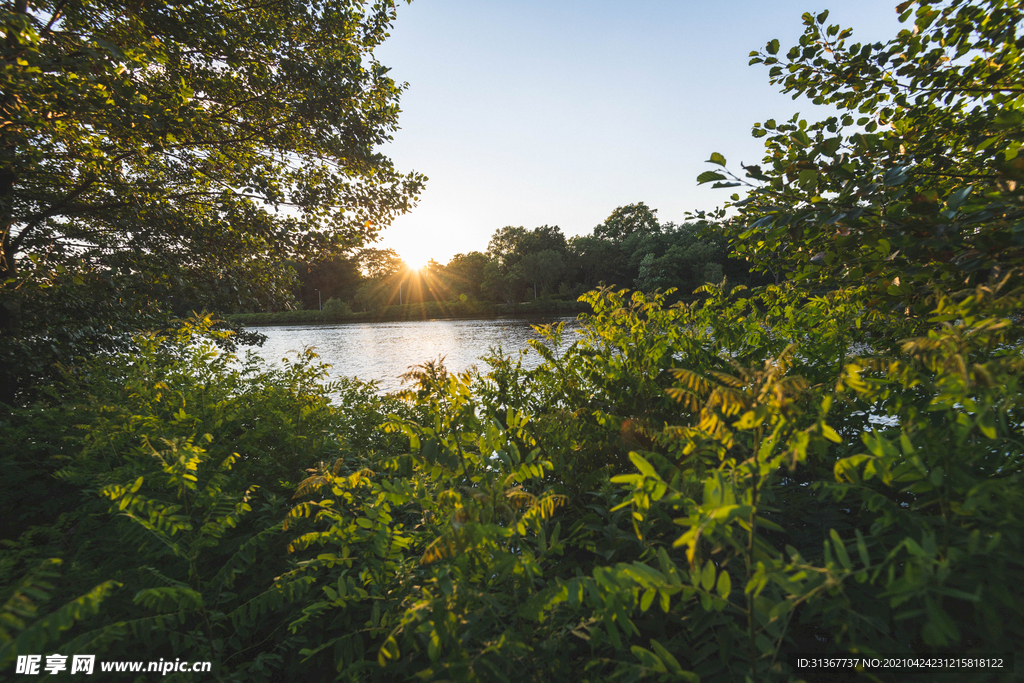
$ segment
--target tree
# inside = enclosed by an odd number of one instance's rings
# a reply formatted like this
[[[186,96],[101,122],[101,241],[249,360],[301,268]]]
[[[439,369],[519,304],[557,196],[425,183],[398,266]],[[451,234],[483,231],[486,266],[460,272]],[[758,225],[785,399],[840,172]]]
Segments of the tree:
[[[622,259],[621,252],[617,246],[606,240],[587,235],[571,237],[568,244],[569,258],[569,269],[574,282],[578,282],[588,289],[592,288],[603,282],[614,282],[615,278],[609,274],[617,271]]]
[[[645,234],[655,233],[661,230],[656,217],[657,209],[652,210],[642,202],[621,207],[617,207],[605,221],[594,228],[594,236],[614,242],[620,242],[629,236],[636,233]]]
[[[368,279],[375,280],[380,280],[396,274],[406,269],[405,263],[393,249],[363,248],[358,253],[357,258],[361,270]]]
[[[373,150],[395,130],[400,89],[373,55],[395,17],[394,2],[251,3],[158,3],[72,2],[13,0],[0,8],[3,36],[0,81],[0,257],[0,401],[13,402],[15,377],[31,364],[33,337],[45,333],[59,352],[49,362],[113,342],[119,333],[189,306],[235,306],[287,299],[292,283],[284,261],[321,259],[358,245],[411,206],[425,178],[397,173],[388,159]],[[80,318],[95,307],[122,310],[90,328]],[[73,315],[50,315],[55,298],[72,302]],[[56,297],[40,293],[52,287],[67,295]]]
[[[581,297],[592,309],[571,341],[561,325],[538,326],[537,363],[492,352],[485,369],[451,373],[438,361],[410,369],[408,389],[383,398],[374,383],[330,382],[310,351],[279,369],[219,352],[209,317],[180,325],[174,337],[142,335],[133,351],[88,359],[69,379],[74,400],[33,403],[0,420],[0,497],[1,539],[0,669],[31,653],[92,654],[123,662],[145,648],[149,658],[217,661],[223,680],[304,680],[333,669],[338,680],[490,680],[881,681],[1015,680],[1007,653],[1024,651],[1024,418],[1023,292],[1018,277],[962,270],[979,283],[966,291],[942,291],[945,261],[899,275],[927,274],[936,290],[931,311],[883,306],[910,295],[867,293],[841,272],[748,290],[706,284],[701,301],[670,306],[666,296],[605,287]],[[632,233],[619,243],[588,236],[589,244],[639,258],[641,270],[672,254],[722,245],[716,234],[665,225],[659,234]],[[802,652],[855,665],[871,652],[931,665],[951,651],[972,675],[917,665],[886,676],[866,665],[808,676]],[[783,243],[748,245],[761,263],[802,253],[800,225]],[[973,227],[979,237],[1006,218],[993,209]],[[976,26],[998,24],[1003,6],[994,2]],[[802,209],[768,204],[761,210],[795,216]],[[867,186],[863,207],[888,190]],[[487,273],[506,277],[492,259]],[[72,570],[56,581],[61,560]]]
[[[488,254],[507,272],[518,264],[522,258],[527,255],[549,250],[559,253],[565,253],[567,246],[566,239],[558,226],[543,225],[532,230],[527,230],[523,227],[506,226],[498,230],[493,234],[488,246]]]
[[[782,57],[777,39],[752,56],[751,62],[769,65],[771,81],[787,92],[836,107],[843,113],[812,124],[796,116],[782,124],[772,120],[754,124],[753,136],[767,138],[764,163],[746,168],[745,179],[726,171],[705,171],[698,180],[732,188],[746,182],[754,187],[744,199],[732,195],[739,215],[731,224],[736,251],[763,272],[780,267],[792,277],[823,283],[866,284],[897,307],[913,306],[925,311],[924,297],[936,286],[946,289],[974,285],[999,272],[1019,267],[1024,259],[1023,158],[1017,154],[1024,143],[1024,103],[1019,94],[1024,75],[1018,31],[1024,16],[1021,6],[996,0],[972,3],[956,0],[941,6],[912,0],[898,5],[901,21],[913,18],[913,26],[886,43],[850,44],[851,30],[825,24],[829,13],[803,15],[805,31],[799,42]],[[725,168],[726,159],[715,153],[709,161]]]
[[[331,299],[346,300],[350,299],[361,282],[358,259],[350,257],[338,256],[334,258],[311,265],[295,264],[300,284],[298,297],[306,309],[314,309]]]
[[[634,283],[636,288],[648,292],[658,289],[678,288],[680,295],[689,296],[697,288],[708,282],[720,283],[724,272],[723,264],[727,261],[727,243],[711,230],[703,230],[693,223],[680,224],[667,223],[662,226],[661,232],[644,236],[633,251],[630,264],[636,266],[637,274]],[[636,237],[631,237],[625,244],[635,241]]]
[[[562,256],[556,251],[551,249],[528,254],[521,260],[516,269],[522,279],[532,284],[533,288],[534,299],[537,299],[538,285],[543,290],[559,279],[564,271],[564,262]]]
[[[408,269],[404,262],[393,249],[364,248],[358,251],[357,258],[361,271],[366,278],[355,293],[354,301],[362,310],[373,309],[404,302],[404,294],[402,280]]]
[[[455,254],[439,275],[449,291],[456,297],[463,294],[475,299],[479,298],[481,294],[480,288],[483,281],[485,268],[488,261],[487,256],[480,252],[474,251],[467,254]]]
[[[536,228],[524,235],[519,246],[519,251],[523,254],[533,254],[548,250],[564,254],[567,247],[566,238],[558,226],[544,225]]]
[[[499,264],[506,272],[516,264],[521,256],[520,248],[528,232],[523,226],[506,226],[495,231],[490,240],[488,246],[487,254]]]
[[[523,281],[518,269],[512,269],[508,272],[504,272],[498,261],[493,259],[485,264],[483,271],[483,278],[481,282],[481,292],[490,299],[496,301],[502,301],[510,305],[518,302],[521,295],[521,285]]]

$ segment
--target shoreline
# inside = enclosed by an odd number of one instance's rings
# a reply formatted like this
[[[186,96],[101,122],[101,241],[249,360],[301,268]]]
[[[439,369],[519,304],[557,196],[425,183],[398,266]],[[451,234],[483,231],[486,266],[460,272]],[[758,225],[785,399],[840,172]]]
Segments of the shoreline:
[[[464,303],[446,304],[447,312],[437,303],[394,306],[378,311],[343,314],[314,310],[301,310],[260,313],[221,314],[222,319],[229,323],[253,327],[300,325],[325,325],[373,322],[401,322],[443,320],[488,320],[504,318],[555,316],[573,316],[591,311],[590,305],[581,302],[549,301],[540,306],[532,302],[518,305],[495,304],[468,306]]]

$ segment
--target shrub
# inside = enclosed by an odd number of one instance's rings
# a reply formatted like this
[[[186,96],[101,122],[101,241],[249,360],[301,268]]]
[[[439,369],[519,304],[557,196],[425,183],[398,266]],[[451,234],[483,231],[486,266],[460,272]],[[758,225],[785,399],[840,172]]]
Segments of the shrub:
[[[347,317],[352,315],[352,310],[347,302],[334,298],[330,298],[324,304],[323,311],[324,317],[328,319],[338,319]]]

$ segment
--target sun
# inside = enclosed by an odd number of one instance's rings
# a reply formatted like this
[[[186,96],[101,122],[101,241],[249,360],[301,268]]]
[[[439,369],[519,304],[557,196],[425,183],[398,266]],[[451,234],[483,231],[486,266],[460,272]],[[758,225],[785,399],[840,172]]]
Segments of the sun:
[[[424,268],[427,264],[429,260],[427,257],[417,254],[415,255],[406,255],[402,256],[402,259],[408,268],[414,271],[418,271]]]

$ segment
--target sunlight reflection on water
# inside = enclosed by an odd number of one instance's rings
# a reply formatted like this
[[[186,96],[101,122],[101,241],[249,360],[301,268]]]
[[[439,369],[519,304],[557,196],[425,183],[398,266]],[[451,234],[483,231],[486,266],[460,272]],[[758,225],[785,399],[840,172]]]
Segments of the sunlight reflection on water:
[[[564,346],[570,344],[579,337],[572,331],[580,328],[576,320],[570,317],[537,319],[447,320],[263,327],[257,329],[268,337],[262,348],[251,347],[259,356],[272,363],[279,363],[282,358],[294,359],[296,352],[307,346],[312,346],[323,361],[331,364],[331,376],[355,376],[363,380],[378,380],[381,392],[391,392],[400,388],[399,376],[413,366],[445,355],[445,366],[451,371],[460,372],[473,365],[485,371],[487,365],[479,359],[499,344],[507,355],[527,346],[530,339],[541,339],[531,326],[554,322],[565,322]],[[540,355],[531,349],[524,359],[524,367],[536,367],[541,361]]]

